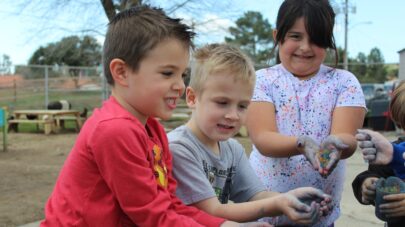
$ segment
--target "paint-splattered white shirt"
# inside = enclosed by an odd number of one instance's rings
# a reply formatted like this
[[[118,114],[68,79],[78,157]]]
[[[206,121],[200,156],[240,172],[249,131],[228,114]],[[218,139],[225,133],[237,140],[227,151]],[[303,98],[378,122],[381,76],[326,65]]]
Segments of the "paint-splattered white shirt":
[[[252,101],[271,102],[275,106],[277,127],[281,134],[290,136],[309,135],[320,144],[330,133],[333,112],[335,108],[352,106],[365,108],[364,96],[360,85],[356,77],[350,72],[321,65],[319,72],[311,78],[306,80],[300,80],[289,72],[281,64],[257,71],[257,80]],[[250,158],[250,162],[256,173],[270,191],[285,192],[298,187],[311,186],[321,189],[325,192],[332,195],[334,204],[333,211],[327,216],[322,218],[315,226],[325,227],[333,223],[339,217],[340,209],[339,203],[343,189],[345,172],[345,161],[341,160],[328,178],[324,179],[313,168],[303,155],[294,156],[287,158],[270,158],[261,155],[254,146]],[[269,219],[274,224],[285,224],[287,217],[282,217]]]

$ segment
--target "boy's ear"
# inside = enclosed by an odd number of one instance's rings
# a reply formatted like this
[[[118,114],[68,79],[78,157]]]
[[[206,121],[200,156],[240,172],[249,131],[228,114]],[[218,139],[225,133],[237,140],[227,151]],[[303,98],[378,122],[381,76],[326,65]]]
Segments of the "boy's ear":
[[[276,42],[277,31],[275,28],[272,32],[274,42],[275,40]]]
[[[122,86],[126,86],[128,85],[127,78],[127,72],[128,68],[126,64],[123,60],[116,58],[110,61],[110,71],[114,81],[114,83],[119,84]]]
[[[192,87],[187,87],[186,90],[186,102],[189,108],[194,108],[195,104],[197,100],[197,97],[195,92]]]

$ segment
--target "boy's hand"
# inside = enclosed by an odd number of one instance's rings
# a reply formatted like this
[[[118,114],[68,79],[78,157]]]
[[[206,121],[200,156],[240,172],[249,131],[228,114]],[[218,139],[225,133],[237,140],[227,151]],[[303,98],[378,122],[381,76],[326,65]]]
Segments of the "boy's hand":
[[[369,177],[364,180],[361,187],[362,201],[365,204],[371,204],[371,202],[375,200],[376,194],[376,183],[378,179],[379,178],[373,177]]]
[[[322,142],[319,156],[317,157],[319,158],[322,156],[323,152],[327,152],[328,156],[327,159],[329,159],[325,165],[323,167],[321,164],[320,168],[319,172],[320,172],[322,176],[328,176],[333,170],[336,166],[340,159],[342,151],[343,151],[349,148],[349,146],[343,143],[341,139],[335,136],[331,135],[330,135]]]
[[[315,141],[311,138],[308,136],[299,136],[297,140],[297,144],[296,146],[298,151],[303,154],[310,163],[311,163],[315,170],[319,170],[320,166],[319,159],[318,161],[317,154],[319,150],[319,146],[316,141]]]
[[[332,197],[329,195],[323,192],[322,190],[311,187],[302,187],[290,191],[287,193],[291,193],[299,199],[299,201],[304,203],[308,205],[309,204],[314,201],[319,204],[320,204],[320,210],[322,213],[322,215],[327,215],[332,209],[333,204],[332,203]]]
[[[238,226],[243,227],[274,227],[274,226],[266,222],[249,222],[247,223],[242,223]]]
[[[386,217],[398,217],[405,216],[405,193],[401,193],[397,194],[386,195],[382,198],[388,202],[381,205],[380,206],[380,212],[386,215]]]
[[[281,208],[284,214],[291,220],[298,224],[310,225],[316,223],[320,216],[324,215],[329,212],[331,201],[331,197],[322,192],[321,190],[309,187],[305,187],[301,188],[295,189],[280,195],[284,197],[282,200],[283,202]]]
[[[266,222],[257,222],[239,223],[231,221],[225,221],[219,226],[222,227],[274,227],[274,226]]]
[[[389,164],[392,160],[393,156],[393,147],[391,143],[382,135],[380,133],[365,129],[359,129],[357,135],[356,133],[356,138],[359,142],[359,146],[363,155],[363,159],[371,164],[380,165],[385,165]]]

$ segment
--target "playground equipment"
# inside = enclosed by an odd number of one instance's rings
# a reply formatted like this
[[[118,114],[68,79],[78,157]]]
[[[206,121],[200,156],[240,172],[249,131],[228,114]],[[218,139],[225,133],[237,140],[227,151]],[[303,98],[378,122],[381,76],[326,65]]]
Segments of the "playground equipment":
[[[2,129],[3,139],[3,150],[4,152],[7,151],[7,115],[6,117],[7,113],[6,108],[0,108],[0,128]]]

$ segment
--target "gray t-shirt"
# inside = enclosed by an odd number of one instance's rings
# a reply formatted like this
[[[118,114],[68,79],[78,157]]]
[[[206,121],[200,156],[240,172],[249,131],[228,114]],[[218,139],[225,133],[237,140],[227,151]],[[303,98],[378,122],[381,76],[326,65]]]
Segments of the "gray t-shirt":
[[[228,199],[236,203],[249,201],[249,199],[259,192],[265,191],[265,187],[255,174],[247,158],[243,147],[234,138],[219,142],[220,152],[219,156],[214,153],[210,150],[196,138],[189,128],[183,125],[168,133],[169,145],[171,151],[173,155],[173,173],[178,183],[176,191],[176,195],[186,204],[192,204],[213,197],[217,197],[221,203],[227,203]]]

